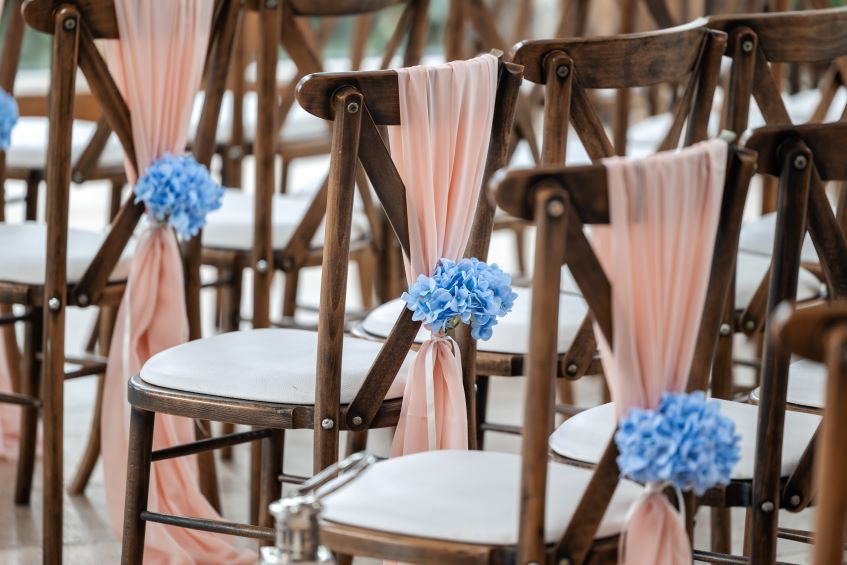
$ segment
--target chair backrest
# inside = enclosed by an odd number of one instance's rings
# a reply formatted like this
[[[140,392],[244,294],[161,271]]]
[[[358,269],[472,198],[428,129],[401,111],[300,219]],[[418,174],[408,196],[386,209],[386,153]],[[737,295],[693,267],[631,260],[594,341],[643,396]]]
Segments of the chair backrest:
[[[25,0],[22,12],[27,24],[39,31],[53,35],[53,51],[51,77],[51,97],[48,114],[50,119],[47,178],[48,204],[48,241],[47,258],[60,258],[65,256],[67,240],[68,193],[70,180],[71,127],[73,116],[76,70],[82,70],[92,92],[102,107],[104,117],[121,142],[130,163],[137,169],[129,109],[95,43],[95,39],[120,39],[113,0]],[[219,2],[213,20],[206,79],[207,93],[196,140],[192,145],[194,155],[200,163],[208,165],[214,152],[214,137],[238,13],[240,6],[237,2]],[[99,300],[107,286],[109,278],[144,211],[144,205],[129,197],[124,203],[100,249],[75,287],[68,303],[86,306]],[[62,265],[48,272],[56,275],[49,283],[64,295],[67,284],[63,261],[50,261]]]
[[[677,147],[687,120],[685,145],[706,139],[710,112],[726,38],[722,32],[708,30],[703,19],[687,25],[660,31],[618,36],[528,41],[520,43],[513,48],[511,59],[525,66],[525,76],[530,81],[545,86],[545,97],[542,146],[542,165],[565,164],[569,125],[572,125],[592,161],[614,156],[615,149],[588,94],[590,89],[627,88],[667,83],[684,84],[685,88],[678,101],[672,124],[659,148],[663,150]],[[580,377],[590,369],[596,348],[590,318],[586,317],[561,364],[562,370],[570,378]]]
[[[377,415],[385,396],[416,336],[421,322],[412,322],[412,311],[404,309],[374,362],[364,383],[344,414],[340,414],[339,395],[342,339],[344,328],[344,301],[355,173],[358,160],[364,168],[403,250],[410,255],[405,188],[378,128],[400,123],[398,75],[394,70],[383,71],[317,74],[305,78],[298,87],[298,99],[302,107],[314,115],[334,122],[326,218],[326,231],[321,289],[318,348],[322,353],[318,361],[315,415],[317,440],[315,454],[315,469],[324,468],[338,457],[338,429],[365,430]],[[520,66],[501,62],[484,183],[497,168],[504,165],[517,94],[522,75]],[[484,259],[493,223],[494,209],[482,192],[479,201],[467,254]],[[342,424],[324,431],[319,424],[325,417]],[[473,342],[462,345],[463,358],[474,355]],[[465,366],[466,385],[473,382],[472,367]]]
[[[612,344],[612,325],[611,286],[582,228],[590,224],[607,224],[609,220],[609,202],[605,167],[599,165],[566,168],[556,167],[510,171],[496,185],[496,200],[501,207],[515,216],[535,222],[537,227],[530,338],[529,367],[524,423],[520,562],[540,561],[544,555],[543,527],[549,424],[553,417],[552,404],[556,368],[557,318],[561,265],[567,264],[586,299],[592,316],[608,342]],[[690,388],[703,389],[707,383],[715,349],[721,313],[729,291],[731,270],[737,251],[744,202],[755,161],[754,155],[744,150],[730,149],[727,172],[710,278],[689,381]],[[569,527],[558,544],[554,560],[567,558],[573,563],[583,563],[618,481],[617,448],[612,439],[607,447]]]
[[[813,493],[811,489],[813,449],[808,448],[787,482],[781,475],[781,460],[789,369],[791,352],[778,346],[769,327],[778,304],[795,299],[800,265],[800,252],[806,229],[812,234],[825,272],[840,276],[839,265],[847,264],[844,237],[839,230],[823,230],[820,221],[820,208],[825,207],[831,216],[831,208],[823,195],[824,202],[816,204],[816,186],[822,194],[822,181],[847,180],[847,164],[840,149],[847,140],[847,122],[820,124],[766,126],[753,132],[746,146],[758,152],[758,171],[762,174],[778,178],[777,217],[768,297],[764,352],[762,358],[760,404],[752,504],[753,560],[760,563],[775,559],[777,512],[763,512],[761,504],[770,500],[776,507],[799,511],[809,504]],[[847,280],[842,277],[829,280],[835,298],[844,298]]]

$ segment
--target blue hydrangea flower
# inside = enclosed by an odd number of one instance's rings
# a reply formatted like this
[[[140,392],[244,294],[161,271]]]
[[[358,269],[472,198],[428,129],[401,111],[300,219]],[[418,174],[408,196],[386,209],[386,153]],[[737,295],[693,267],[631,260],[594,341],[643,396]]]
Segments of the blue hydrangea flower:
[[[706,400],[704,392],[688,393],[665,393],[656,411],[633,407],[622,421],[615,435],[615,441],[619,451],[617,462],[622,475],[641,483],[669,483],[684,491],[692,490],[699,496],[713,486],[729,484],[733,467],[740,460],[739,436],[731,419],[719,413],[719,402]]]
[[[11,133],[18,120],[19,116],[18,107],[15,98],[0,88],[0,150],[7,150],[11,142]]]
[[[224,189],[212,179],[207,168],[199,164],[193,156],[165,154],[150,165],[135,185],[136,202],[143,202],[147,208],[149,216],[159,222],[168,222],[182,238],[187,240],[196,235],[205,224],[207,213],[220,208]]]
[[[497,324],[497,319],[510,312],[517,294],[510,289],[511,278],[495,264],[489,265],[475,258],[467,258],[457,262],[441,258],[431,278],[421,274],[416,281],[402,297],[408,308],[414,312],[413,320],[422,321],[429,330],[435,333],[443,333],[463,323],[471,325],[472,338],[485,341],[492,336],[492,327]]]

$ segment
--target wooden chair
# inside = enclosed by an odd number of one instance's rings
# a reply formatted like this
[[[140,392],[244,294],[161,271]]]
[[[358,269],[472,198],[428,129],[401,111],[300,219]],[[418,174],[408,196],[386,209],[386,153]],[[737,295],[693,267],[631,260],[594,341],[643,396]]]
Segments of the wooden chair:
[[[275,29],[270,29],[269,22],[261,21],[263,33],[276,45],[281,41],[297,67],[296,76],[278,94],[276,82],[277,52],[259,42],[257,93],[259,111],[255,136],[257,141],[261,135],[272,151],[266,155],[256,151],[256,194],[249,195],[237,190],[227,190],[221,212],[211,218],[204,235],[203,263],[216,266],[223,275],[218,284],[226,285],[221,327],[226,330],[237,330],[240,318],[242,271],[252,266],[254,276],[252,325],[258,328],[270,326],[270,289],[274,273],[278,270],[286,274],[282,313],[289,323],[295,314],[300,269],[320,265],[323,251],[318,234],[325,215],[327,188],[326,180],[315,195],[274,195],[274,159],[280,149],[279,126],[291,112],[296,84],[306,74],[324,71],[320,54],[314,50],[310,35],[304,32],[303,20],[308,17],[327,19],[358,14],[372,15],[392,5],[405,4],[405,9],[383,57],[383,69],[390,64],[404,36],[408,34],[408,44],[404,56],[406,64],[418,64],[422,52],[427,4],[420,0],[383,0],[379,2],[348,1],[341,2],[283,2],[275,12]],[[358,262],[364,303],[371,307],[375,255],[379,250],[382,224],[363,177],[359,175],[362,209],[356,212],[355,235],[351,247],[351,260]],[[320,147],[328,148],[329,130],[321,125]]]
[[[403,185],[377,127],[399,123],[398,83],[396,71],[313,74],[302,82],[297,92],[301,105],[312,114],[334,122],[332,161],[327,195],[326,250],[324,254],[319,331],[271,329],[230,332],[173,348],[153,357],[129,383],[129,398],[132,409],[123,563],[140,563],[146,521],[151,521],[270,540],[274,537],[266,510],[261,513],[260,526],[225,523],[210,523],[185,517],[166,516],[145,511],[150,461],[172,457],[263,439],[262,508],[280,495],[279,476],[294,483],[303,479],[283,474],[283,438],[286,429],[315,429],[314,468],[319,471],[338,459],[339,431],[365,432],[369,429],[396,425],[400,410],[403,380],[395,381],[419,327],[407,309],[398,319],[395,330],[384,346],[344,335],[344,311],[354,187],[358,160],[362,164],[403,247],[408,250],[408,233]],[[261,428],[154,453],[150,453],[155,412],[236,423]],[[504,163],[521,73],[515,65],[501,63],[499,83],[485,178]],[[479,204],[468,252],[483,257],[494,214],[488,200],[482,197]],[[473,410],[473,341],[468,339],[463,346],[467,400]],[[206,363],[215,368],[213,374],[204,368]],[[169,388],[160,379],[165,373]],[[358,433],[359,440],[366,439],[366,433]],[[236,392],[234,382],[242,384]]]
[[[71,172],[70,160],[76,72],[79,67],[102,108],[110,128],[116,133],[131,161],[134,157],[129,112],[93,40],[118,38],[114,7],[110,0],[28,0],[22,9],[26,22],[38,31],[54,35],[49,113],[50,129],[48,152],[46,224],[28,224],[24,233],[16,232],[20,227],[3,225],[1,249],[13,249],[20,245],[29,250],[26,266],[6,266],[0,286],[0,297],[5,304],[18,304],[27,307],[24,318],[6,318],[3,322],[26,321],[28,325],[20,392],[1,395],[0,400],[24,406],[15,502],[27,504],[31,488],[39,412],[44,422],[43,444],[43,563],[60,564],[62,559],[63,439],[63,386],[66,379],[104,372],[103,359],[86,359],[81,370],[65,373],[65,310],[67,306],[99,306],[107,311],[114,310],[122,297],[127,271],[125,249],[144,207],[128,198],[106,237],[68,229],[68,207]],[[214,132],[238,7],[236,2],[220,3],[214,24],[207,78],[217,95],[207,95],[202,134]],[[195,157],[208,164],[214,146],[203,141],[214,137],[201,135],[195,145]],[[99,448],[99,418],[94,418],[97,431],[90,440],[84,465],[93,465]]]
[[[847,412],[845,389],[845,366],[847,338],[847,305],[843,300],[799,309],[783,303],[774,314],[771,330],[779,346],[814,362],[826,363],[826,391],[825,414],[815,455],[816,463],[814,489],[821,494],[817,498],[815,517],[816,528],[812,563],[816,565],[836,563],[842,560],[844,550],[847,509],[847,495],[844,491],[843,480],[845,474],[843,448],[844,416]]]
[[[847,8],[764,14],[747,14],[711,17],[709,26],[727,31],[730,38],[728,53],[733,59],[726,103],[725,126],[740,136],[750,127],[750,97],[755,99],[765,124],[790,124],[792,120],[782,95],[782,90],[773,69],[775,64],[791,63],[796,64],[823,63],[831,65],[831,80],[824,82],[821,99],[811,118],[812,122],[825,118],[837,84],[836,79],[847,71],[847,44],[844,40],[847,23]],[[747,303],[736,301],[736,312],[726,311],[712,393],[723,398],[731,398],[735,391],[732,380],[732,338],[737,331],[752,336],[760,335],[765,323],[768,281],[767,270]],[[742,231],[740,246],[743,254],[759,256],[770,262],[775,234],[776,215],[772,213],[746,225]],[[815,291],[815,275],[820,282],[828,280],[810,239],[804,245],[801,275],[799,280],[798,299],[807,300],[818,296],[821,291]],[[806,389],[821,377],[820,372],[810,363],[798,363],[792,371],[797,374],[800,395],[795,404],[808,403]],[[765,186],[774,185],[766,176],[763,180]],[[816,213],[832,215],[822,208]],[[758,399],[758,390],[753,390],[753,397]]]
[[[477,451],[435,451],[391,459],[379,464],[325,499],[320,539],[336,552],[423,563],[613,563],[618,558],[617,537],[630,504],[640,491],[629,481],[620,481],[614,442],[608,442],[601,465],[591,470],[548,461],[547,431],[553,417],[552,400],[558,368],[556,326],[562,264],[569,263],[602,332],[611,336],[611,287],[582,230],[584,225],[607,224],[609,215],[605,167],[599,165],[568,168],[550,167],[507,172],[495,185],[497,203],[514,216],[535,222],[538,229],[535,248],[536,272],[533,281],[531,339],[524,417],[525,431],[521,456]],[[734,260],[744,198],[755,160],[752,155],[741,150],[731,152],[720,226],[705,313],[700,332],[692,379],[706,381],[718,328],[720,306],[727,295],[731,277],[723,268]]]
[[[105,180],[111,182],[110,219],[114,216],[120,203],[121,192],[126,181],[123,166],[123,156],[120,145],[103,119],[99,119],[100,110],[92,98],[82,96],[75,112],[74,131],[72,150],[72,181],[78,184],[88,181]],[[38,209],[39,187],[46,177],[46,141],[48,126],[46,115],[46,97],[30,96],[21,101],[21,118],[16,127],[12,146],[6,151],[3,178],[25,181],[26,185],[24,218],[29,221],[36,219]],[[24,0],[14,0],[7,3],[10,14],[3,42],[0,68],[1,86],[6,92],[13,93],[23,40],[24,22],[21,10]],[[0,220],[5,218],[5,194],[0,194]],[[5,193],[4,187],[0,186],[0,193]]]

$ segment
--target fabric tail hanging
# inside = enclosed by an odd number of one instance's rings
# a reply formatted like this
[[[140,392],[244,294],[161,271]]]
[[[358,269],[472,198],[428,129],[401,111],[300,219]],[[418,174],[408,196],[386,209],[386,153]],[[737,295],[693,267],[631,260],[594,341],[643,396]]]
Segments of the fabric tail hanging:
[[[420,275],[431,275],[441,259],[458,260],[466,247],[482,181],[491,128],[497,81],[497,59],[489,54],[467,61],[459,61],[436,66],[422,66],[399,69],[400,125],[388,127],[392,158],[405,185],[410,239],[410,256],[405,258],[407,275],[410,285]],[[460,357],[456,343],[446,335],[436,334],[422,344],[410,368],[403,399],[401,413],[391,450],[392,457],[434,449],[468,449],[467,418]]]
[[[641,161],[615,158],[603,160],[607,171],[610,217],[610,226],[592,228],[592,243],[612,285],[613,348],[607,343],[599,329],[595,328],[605,373],[619,421],[633,408],[657,409],[664,393],[683,393],[686,388],[707,290],[722,199],[727,151],[727,143],[718,140],[702,143],[681,151],[662,153]],[[664,493],[663,484],[648,484],[644,494],[631,508],[625,534],[622,538],[622,563],[673,565],[691,562],[692,554],[683,518],[684,511],[675,509]]]
[[[127,165],[127,173],[132,184],[154,161],[169,153],[178,155],[184,153],[191,110],[200,82],[211,26],[214,2],[202,0],[116,0],[115,7],[121,40],[107,45],[107,62],[130,110],[139,172]],[[129,406],[126,398],[127,382],[153,354],[187,341],[188,331],[182,262],[173,228],[155,224],[146,229],[134,253],[125,295],[120,306],[107,367],[102,420],[102,447],[108,511],[115,535],[121,537],[126,473]],[[226,536],[148,523],[143,562],[173,565],[233,563],[254,564],[255,552],[234,549]],[[148,507],[151,511],[213,519],[221,518],[199,490],[196,457],[184,457],[153,463],[151,472]],[[156,416],[153,449],[159,449],[195,440],[193,420],[160,414]]]

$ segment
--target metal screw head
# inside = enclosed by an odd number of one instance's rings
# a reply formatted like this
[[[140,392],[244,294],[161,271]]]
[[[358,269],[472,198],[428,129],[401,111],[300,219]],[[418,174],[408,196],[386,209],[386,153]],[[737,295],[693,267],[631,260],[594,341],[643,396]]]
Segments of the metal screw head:
[[[560,217],[564,214],[565,208],[564,204],[559,200],[551,200],[547,205],[546,209],[548,214],[552,217],[556,218]]]
[[[731,327],[729,323],[722,323],[720,326],[719,331],[720,335],[726,337],[730,335],[731,335]]]
[[[754,47],[753,41],[749,39],[742,41],[742,50],[747,53],[753,52],[752,51]]]
[[[805,169],[808,164],[808,159],[804,154],[799,154],[795,156],[793,164],[796,169],[801,170]]]
[[[51,297],[48,301],[47,305],[50,310],[55,312],[59,310],[61,306],[61,302],[59,298],[55,297]]]
[[[574,363],[571,363],[567,365],[566,369],[566,373],[569,375],[576,375],[578,370],[578,366]]]
[[[75,29],[77,25],[77,20],[71,17],[69,17],[64,20],[63,24],[63,28],[70,31]]]
[[[745,330],[748,331],[752,331],[756,328],[756,324],[755,321],[751,320],[747,320],[744,325]]]
[[[361,425],[363,421],[362,417],[358,416],[354,416],[356,417],[353,417],[352,422],[355,426],[357,426]]]
[[[570,70],[569,66],[565,65],[561,65],[556,69],[556,73],[558,77],[563,79],[568,77]]]
[[[228,148],[227,152],[227,156],[231,159],[235,160],[241,158],[243,155],[243,147],[235,145]]]
[[[85,180],[84,176],[79,171],[75,171],[72,176],[72,179],[74,183],[80,184],[84,182]]]
[[[266,273],[268,270],[268,261],[264,259],[261,259],[256,262],[256,264],[255,268],[257,272],[262,273]]]
[[[87,294],[80,294],[77,298],[77,303],[81,306],[87,306],[90,302],[89,298]]]
[[[775,507],[773,502],[771,501],[766,501],[761,504],[760,508],[762,512],[769,513],[773,512]]]
[[[789,500],[789,504],[793,507],[799,506],[799,505],[801,501],[801,497],[797,494],[795,494],[790,496]]]
[[[360,108],[359,103],[354,101],[352,101],[348,103],[347,108],[348,113],[354,114],[358,112]]]
[[[321,422],[321,427],[326,430],[331,430],[334,426],[334,422],[332,419],[328,418],[324,418]]]

